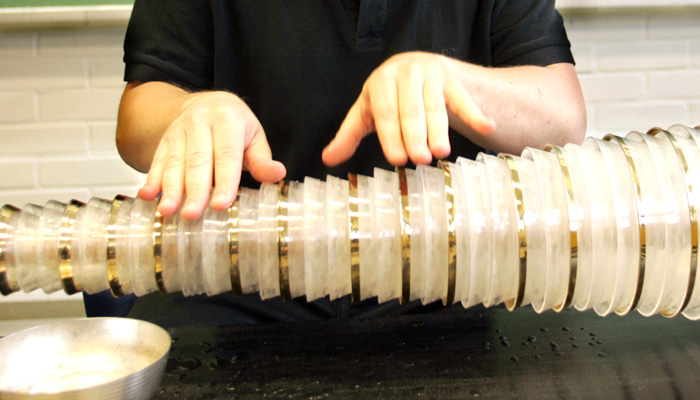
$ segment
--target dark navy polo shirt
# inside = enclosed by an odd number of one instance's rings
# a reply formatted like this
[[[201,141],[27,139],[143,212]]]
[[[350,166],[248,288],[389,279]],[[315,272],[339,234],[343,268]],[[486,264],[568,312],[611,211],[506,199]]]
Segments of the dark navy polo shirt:
[[[435,52],[484,66],[541,65],[573,61],[561,18],[550,0],[361,0],[302,0],[136,0],[125,43],[126,80],[170,82],[191,90],[228,90],[244,99],[262,123],[273,151],[273,157],[287,165],[288,179],[302,180],[305,175],[322,178],[328,173],[343,177],[349,172],[370,174],[375,166],[391,168],[385,161],[375,135],[367,137],[351,161],[334,169],[322,165],[320,152],[330,142],[370,73],[393,54],[410,51]],[[453,156],[474,157],[481,149],[454,132],[451,138]],[[257,184],[249,180],[243,183],[251,187]]]
[[[333,137],[370,73],[392,55],[409,51],[424,51],[437,53],[484,66],[547,65],[562,62],[573,62],[561,16],[553,9],[553,0],[172,0],[136,0],[125,40],[125,80],[168,82],[190,90],[228,90],[243,98],[262,123],[275,158],[286,165],[289,179],[302,181],[305,175],[324,179],[328,173],[343,177],[349,172],[371,175],[375,166],[393,169],[384,159],[375,134],[365,138],[353,159],[339,167],[328,168],[321,162],[321,151]],[[333,302],[323,299],[310,303],[299,300],[283,302],[278,299],[261,301],[257,294],[238,296],[227,294],[210,297],[153,294],[137,300],[129,316],[149,320],[164,326],[191,324],[218,324],[345,317],[362,317],[428,311],[440,306],[423,307],[416,303],[400,306],[394,302],[378,306],[373,299],[351,306],[347,297]],[[474,157],[481,149],[460,135],[451,132],[452,156]],[[257,187],[248,176],[243,185]]]

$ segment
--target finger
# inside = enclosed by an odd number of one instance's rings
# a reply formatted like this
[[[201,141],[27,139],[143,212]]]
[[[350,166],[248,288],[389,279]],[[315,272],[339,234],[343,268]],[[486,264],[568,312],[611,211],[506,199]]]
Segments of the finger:
[[[427,139],[429,150],[436,158],[443,159],[450,155],[451,149],[449,138],[449,122],[443,90],[443,81],[430,76],[426,78],[423,90],[423,97],[425,108],[427,131]]]
[[[362,139],[374,131],[374,125],[369,113],[365,111],[363,104],[365,105],[362,93],[346,116],[334,138],[326,147],[322,153],[322,159],[325,164],[329,166],[334,166],[342,163],[350,159],[355,152]]]
[[[401,136],[405,150],[412,161],[416,164],[427,164],[431,162],[432,156],[428,145],[428,141],[426,121],[426,106],[423,93],[425,78],[422,67],[417,65],[411,67],[404,79],[401,79],[398,86],[398,96]]]
[[[161,185],[162,187],[162,195],[158,207],[158,211],[164,216],[170,216],[174,214],[180,206],[184,187],[185,159],[186,144],[184,131],[178,128],[169,128],[169,130],[164,136],[162,142],[166,149],[162,160],[163,164]]]
[[[144,200],[149,201],[153,200],[160,194],[164,167],[168,147],[166,141],[161,141],[158,146],[155,153],[145,182],[142,188],[139,189],[138,196]]]
[[[243,164],[244,142],[245,132],[242,126],[230,120],[220,121],[214,125],[213,130],[214,172],[214,177],[215,183],[211,203],[212,209],[221,210],[228,208],[234,201],[240,181],[241,172]]]
[[[188,124],[185,172],[185,184],[187,197],[181,212],[184,218],[192,220],[199,218],[203,213],[207,205],[208,200],[212,185],[213,163],[213,149],[212,128],[210,124],[194,123]]]
[[[255,179],[260,182],[266,182],[273,183],[283,179],[286,174],[286,169],[283,164],[272,159],[272,155],[270,147],[263,130],[259,130],[251,139],[244,153],[244,160],[248,170]]]
[[[444,89],[445,103],[448,109],[472,129],[476,132],[483,135],[487,135],[491,133],[495,130],[495,121],[485,116],[479,107],[463,86],[453,79],[446,84]]]
[[[398,99],[398,90],[395,79],[385,78],[387,79],[381,79],[370,87],[369,94],[369,103],[377,134],[384,153],[385,158],[393,165],[399,166],[405,164],[408,158],[401,134],[400,117]]]

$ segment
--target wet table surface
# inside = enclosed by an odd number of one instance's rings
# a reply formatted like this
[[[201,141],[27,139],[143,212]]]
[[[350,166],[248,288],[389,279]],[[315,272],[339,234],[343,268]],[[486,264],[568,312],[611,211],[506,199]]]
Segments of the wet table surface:
[[[424,398],[428,399],[485,398],[657,399],[700,398],[700,323],[683,318],[643,317],[639,315],[599,317],[589,312],[566,311],[559,313],[549,312],[539,315],[529,307],[512,312],[499,308],[465,310],[457,312],[391,317],[378,319],[265,324],[245,326],[218,326],[179,327],[171,329],[173,344],[164,379],[155,399],[211,399],[216,398],[271,399],[391,399]]]

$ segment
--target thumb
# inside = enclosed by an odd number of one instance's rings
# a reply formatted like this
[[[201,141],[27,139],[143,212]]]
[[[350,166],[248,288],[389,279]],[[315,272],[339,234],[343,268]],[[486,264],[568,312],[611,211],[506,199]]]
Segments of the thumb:
[[[263,131],[259,131],[253,136],[244,153],[244,162],[252,176],[259,182],[269,182],[271,183],[279,181],[286,176],[286,169],[283,164],[278,161],[273,160],[271,150],[265,135]]]
[[[463,86],[453,79],[445,85],[444,92],[445,100],[448,110],[458,117],[464,123],[477,133],[484,136],[488,135],[494,132],[496,128],[496,124],[494,119],[484,115],[481,109]]]
[[[352,157],[363,138],[374,131],[374,123],[370,115],[362,111],[365,109],[362,94],[349,111],[334,138],[326,147],[323,151],[322,156],[323,162],[328,166],[336,166],[346,161]]]

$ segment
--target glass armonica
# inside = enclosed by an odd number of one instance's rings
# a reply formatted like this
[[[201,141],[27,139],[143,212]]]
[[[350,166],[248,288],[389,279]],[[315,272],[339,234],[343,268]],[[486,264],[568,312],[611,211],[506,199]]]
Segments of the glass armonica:
[[[644,134],[633,132],[624,137],[587,138],[582,145],[548,146],[542,150],[526,148],[521,156],[480,154],[477,159],[392,171],[376,169],[373,177],[350,175],[345,179],[329,176],[325,182],[317,179],[261,185],[260,190],[241,189],[234,206],[221,212],[209,208],[199,221],[184,220],[178,215],[164,218],[156,212],[156,203],[119,195],[111,201],[95,198],[86,203],[50,201],[42,207],[30,203],[19,209],[7,204],[0,211],[0,293],[37,290],[94,293],[109,289],[115,296],[180,291],[185,295],[259,292],[263,299],[305,297],[309,302],[328,295],[332,300],[350,294],[355,301],[377,296],[381,303],[389,300],[458,303],[468,307],[481,303],[489,307],[503,302],[510,309],[530,304],[536,311],[593,308],[598,315],[625,314],[635,310],[646,316],[659,313],[670,318],[682,312],[689,319],[700,319],[700,288],[698,272],[698,208],[700,204],[700,130],[676,124],[666,130],[655,128]]]

